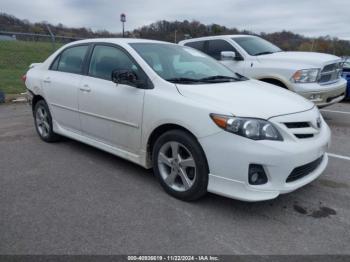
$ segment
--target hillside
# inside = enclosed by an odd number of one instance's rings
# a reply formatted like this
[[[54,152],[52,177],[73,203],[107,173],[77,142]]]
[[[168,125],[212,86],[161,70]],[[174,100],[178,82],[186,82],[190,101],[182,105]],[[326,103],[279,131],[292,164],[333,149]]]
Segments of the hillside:
[[[184,39],[186,35],[190,37],[198,37],[211,35],[232,34],[253,34],[258,35],[272,42],[286,51],[291,50],[312,51],[329,53],[341,56],[346,55],[350,55],[350,41],[342,40],[328,36],[324,36],[322,31],[319,32],[320,37],[316,38],[312,38],[286,31],[271,33],[260,33],[244,30],[240,30],[216,24],[211,24],[207,25],[197,21],[171,21],[161,20],[154,23],[126,32],[127,37],[135,37],[160,40],[174,42],[176,33],[176,42]],[[46,25],[47,23],[55,35],[58,36],[81,38],[112,37],[120,37],[119,33],[112,33],[105,30],[94,31],[89,28],[73,28],[60,24],[55,25],[44,22],[37,22],[33,23],[26,20],[22,20],[6,13],[0,13],[0,31],[7,31],[42,34],[49,34]],[[25,37],[19,39],[27,40]],[[32,40],[31,36],[28,40]]]
[[[187,37],[198,37],[211,35],[230,34],[253,34],[258,35],[270,41],[285,50],[311,51],[328,53],[340,56],[350,56],[350,41],[341,40],[327,36],[312,38],[286,31],[271,33],[264,33],[256,34],[249,31],[230,28],[216,24],[207,25],[203,24],[198,21],[167,21],[163,20],[142,27],[126,33],[128,37],[135,37],[175,42],[175,31],[177,42]],[[34,62],[41,62],[53,51],[51,43],[42,41],[49,41],[50,38],[18,36],[17,40],[29,40],[27,41],[0,41],[0,90],[10,93],[18,93],[24,91],[24,86],[20,79],[30,64]],[[40,34],[48,34],[45,22],[39,22],[33,23],[26,20],[22,20],[10,15],[4,13],[0,13],[0,31],[5,31]],[[120,35],[103,30],[101,31],[93,31],[89,28],[71,28],[61,24],[55,25],[49,24],[52,31],[56,36],[63,36],[73,38],[119,37]],[[56,48],[62,44],[56,43]]]
[[[42,62],[53,52],[51,43],[41,42],[10,41],[0,41],[0,89],[6,93],[11,94],[16,94],[24,91],[25,89],[24,85],[21,80],[21,76],[25,73],[29,65],[34,62]]]
[[[37,22],[33,23],[27,20],[23,19],[23,20],[11,15],[4,13],[0,13],[0,31],[7,31],[28,33],[43,34],[48,34],[46,23],[50,28],[52,30],[53,34],[62,36],[71,37],[87,38],[104,37],[115,37],[119,34],[113,34],[107,31],[103,30],[97,31],[93,31],[89,28],[81,27],[83,28],[74,28],[65,26],[61,24],[54,25],[49,23],[44,22]]]

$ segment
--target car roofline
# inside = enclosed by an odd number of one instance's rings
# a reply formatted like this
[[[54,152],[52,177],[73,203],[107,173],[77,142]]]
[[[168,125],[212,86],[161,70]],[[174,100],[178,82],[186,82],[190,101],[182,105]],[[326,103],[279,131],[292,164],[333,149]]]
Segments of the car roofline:
[[[142,43],[158,43],[169,44],[173,44],[173,43],[162,41],[146,39],[134,38],[93,38],[89,39],[84,39],[75,41],[68,44],[68,45],[73,44],[71,45],[78,44],[82,44],[97,43],[101,43],[101,42],[105,43],[118,44],[123,45],[123,44]]]
[[[243,37],[258,37],[254,35],[250,35],[238,34],[236,35],[223,35],[209,36],[194,38],[184,40],[180,41],[179,40],[179,44],[193,42],[202,40],[203,41],[207,40],[220,39],[226,39],[226,40],[234,38]]]

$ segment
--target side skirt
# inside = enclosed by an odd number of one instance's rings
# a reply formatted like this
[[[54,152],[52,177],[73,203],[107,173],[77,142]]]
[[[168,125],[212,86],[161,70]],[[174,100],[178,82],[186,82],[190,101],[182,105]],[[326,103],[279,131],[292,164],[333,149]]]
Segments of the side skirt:
[[[122,158],[128,160],[141,166],[146,168],[144,156],[138,155],[130,152],[123,149],[117,148],[108,144],[96,140],[85,136],[80,133],[69,130],[66,129],[60,126],[54,120],[53,128],[55,133],[59,134],[61,135],[86,144],[102,150]]]

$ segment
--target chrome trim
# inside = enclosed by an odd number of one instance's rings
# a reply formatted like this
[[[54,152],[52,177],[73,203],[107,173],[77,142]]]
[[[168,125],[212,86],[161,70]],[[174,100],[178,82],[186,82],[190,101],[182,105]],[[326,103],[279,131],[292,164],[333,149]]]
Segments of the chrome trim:
[[[51,106],[54,106],[60,108],[69,110],[75,112],[80,112],[76,109],[60,105],[54,103],[50,103]]]
[[[327,85],[336,83],[340,81],[340,78],[338,78],[338,79],[326,82],[319,82],[319,84],[323,86],[323,85]]]
[[[80,113],[91,116],[98,118],[99,118],[113,122],[120,124],[122,124],[136,128],[139,128],[139,125],[129,122],[128,122],[121,120],[107,117],[103,116],[88,112],[84,111],[79,111]]]
[[[140,125],[129,122],[128,122],[121,120],[107,117],[92,113],[84,111],[78,110],[68,107],[52,103],[50,105],[68,110],[75,112],[102,119],[120,124],[121,124],[136,128],[139,128],[139,126]]]
[[[342,67],[340,62],[335,62],[337,63],[331,63],[324,66],[321,70],[319,74],[317,82],[321,85],[327,85],[332,84],[337,82],[341,79],[341,75]],[[329,78],[330,80],[325,82],[321,81],[321,78],[324,76],[329,76]]]

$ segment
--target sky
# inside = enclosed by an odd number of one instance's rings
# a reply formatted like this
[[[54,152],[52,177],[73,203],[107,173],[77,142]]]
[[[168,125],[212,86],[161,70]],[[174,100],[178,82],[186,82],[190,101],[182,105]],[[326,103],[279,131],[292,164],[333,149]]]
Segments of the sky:
[[[53,24],[61,23],[70,27],[89,27],[94,30],[106,30],[116,33],[121,32],[120,14],[125,13],[127,17],[126,30],[131,30],[159,20],[166,20],[170,21],[179,20],[197,20],[205,24],[218,24],[252,31],[256,33],[264,32],[269,33],[283,30],[287,30],[307,36],[322,36],[329,35],[333,37],[350,40],[350,0],[196,0],[77,0],[31,0],[27,1],[17,0],[0,0],[0,11],[13,15],[21,19],[27,19],[31,22],[47,21]]]

